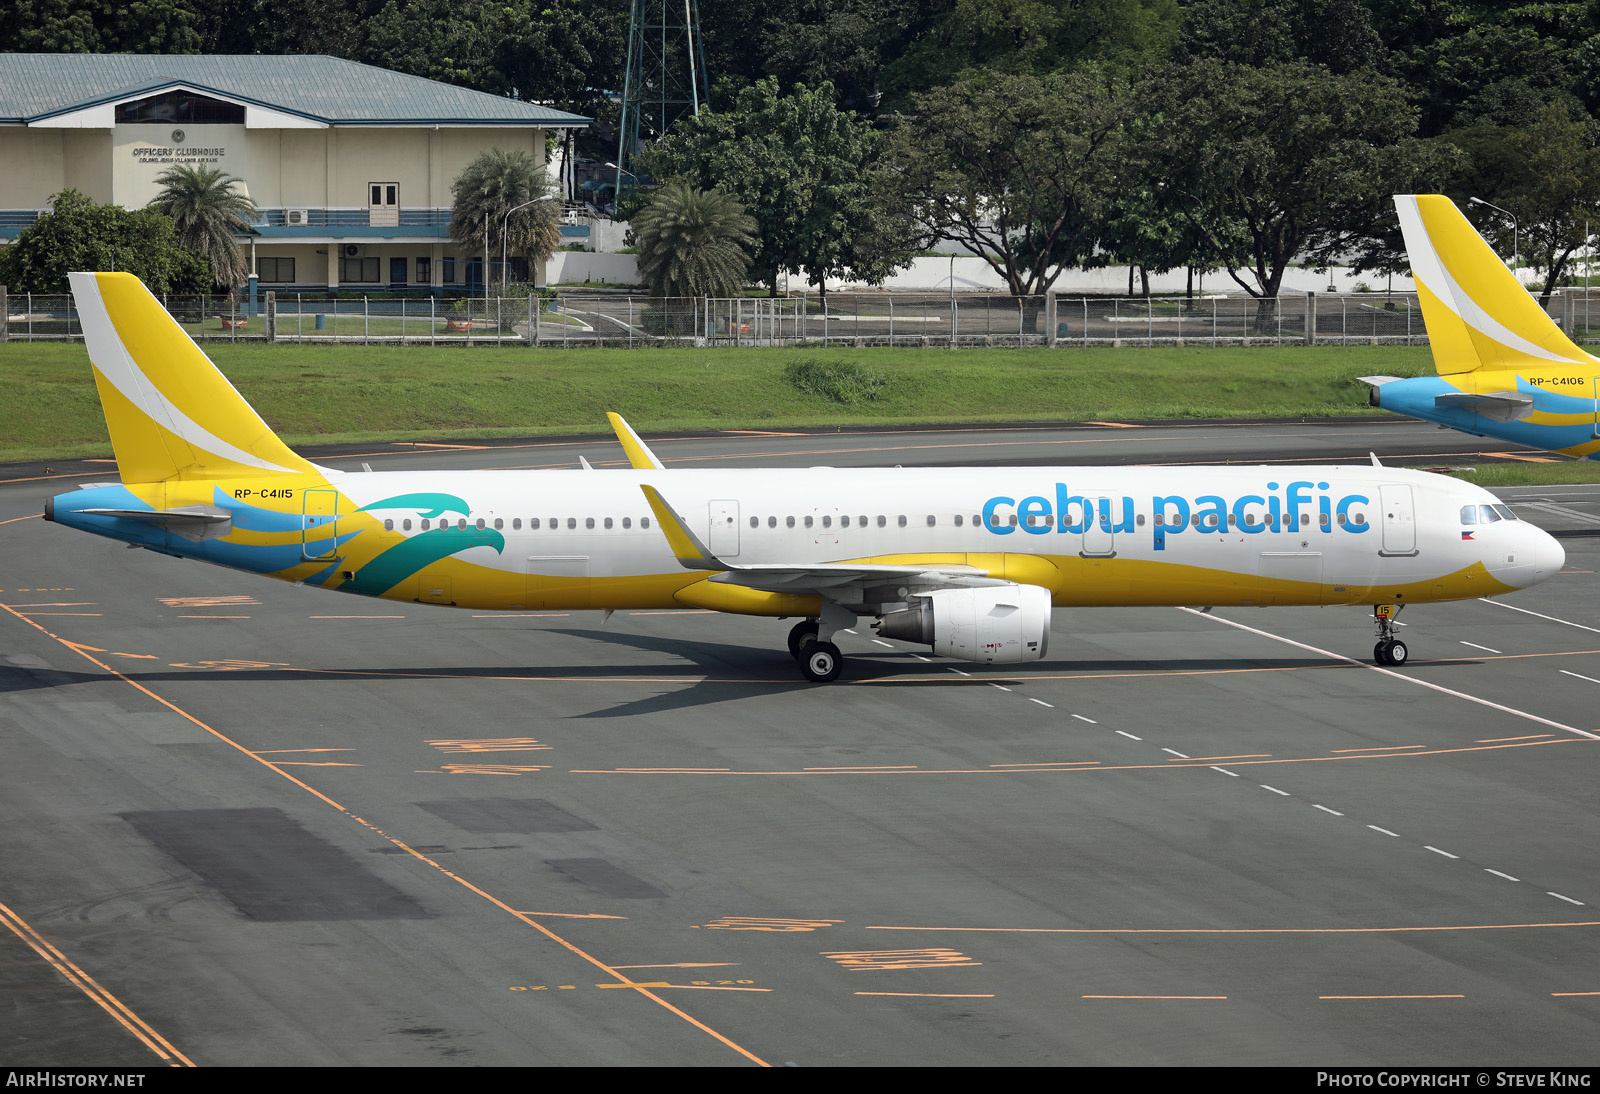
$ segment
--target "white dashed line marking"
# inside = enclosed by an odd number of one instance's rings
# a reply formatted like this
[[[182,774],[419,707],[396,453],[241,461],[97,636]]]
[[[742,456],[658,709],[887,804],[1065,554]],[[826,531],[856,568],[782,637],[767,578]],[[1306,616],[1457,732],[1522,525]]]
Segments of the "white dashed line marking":
[[[1368,828],[1391,837],[1398,838],[1398,834],[1391,831],[1372,824],[1367,824]]]
[[[949,666],[948,670],[964,677],[970,677],[970,674],[958,669]]]
[[[891,643],[877,639],[872,639],[874,643],[887,648],[894,648]]]
[[[1313,808],[1326,812],[1335,816],[1343,816],[1346,815],[1342,813],[1320,804],[1314,804]]]
[[[1053,705],[1039,699],[1030,697],[1029,701],[1033,702],[1044,707],[1054,709]]]
[[[1219,766],[1212,765],[1211,769],[1232,777],[1239,777],[1237,774]]]
[[[1000,685],[999,684],[991,683],[990,686],[998,689],[1004,691],[1008,692],[1012,690],[1011,688]]]
[[[1567,675],[1593,683],[1600,684],[1600,679],[1593,678],[1567,670],[1558,670],[1563,674]]]
[[[1424,845],[1425,849],[1451,859],[1458,859],[1458,856],[1429,845]]]
[[[1479,598],[1480,602],[1529,615],[1596,633],[1600,633],[1600,628],[1593,627],[1552,616],[1547,615],[1486,598]]]
[[[1290,793],[1266,784],[1259,784],[1262,788],[1279,795],[1284,796],[1292,796]]]
[[[1585,906],[1583,902],[1574,899],[1549,890],[1546,894],[1557,898],[1577,906]]]
[[[1463,640],[1460,641],[1461,644],[1495,654],[1500,654],[1502,651]]]
[[[1174,756],[1180,758],[1191,758],[1186,755],[1173,749],[1164,747],[1161,750],[1169,753]]]
[[[1123,730],[1118,730],[1114,732],[1136,741],[1142,741],[1142,738],[1136,736]]]
[[[1072,717],[1090,724],[1098,724],[1096,720],[1088,718],[1079,714],[1073,714]]]
[[[1494,875],[1513,882],[1518,882],[1518,879],[1502,872],[1495,870],[1486,868],[1486,871]]]
[[[930,658],[925,657],[919,654],[912,654],[913,657],[925,663],[932,663]]]

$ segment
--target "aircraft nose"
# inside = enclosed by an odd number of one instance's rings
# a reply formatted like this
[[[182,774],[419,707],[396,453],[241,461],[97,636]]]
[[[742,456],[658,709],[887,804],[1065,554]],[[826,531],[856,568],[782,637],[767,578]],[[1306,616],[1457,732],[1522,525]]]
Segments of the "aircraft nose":
[[[1553,536],[1532,524],[1522,523],[1505,529],[1511,536],[1502,539],[1489,568],[1496,578],[1518,588],[1526,588],[1539,583],[1555,575],[1565,564],[1566,555],[1563,547]]]

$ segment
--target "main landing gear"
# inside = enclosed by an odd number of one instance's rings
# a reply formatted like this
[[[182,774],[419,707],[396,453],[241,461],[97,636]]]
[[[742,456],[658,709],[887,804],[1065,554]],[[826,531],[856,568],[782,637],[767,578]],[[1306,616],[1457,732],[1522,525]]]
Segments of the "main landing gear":
[[[1394,636],[1395,619],[1405,605],[1394,604],[1378,604],[1374,609],[1378,640],[1374,648],[1374,660],[1377,665],[1398,667],[1406,664],[1409,656],[1406,644]]]
[[[841,652],[834,643],[819,639],[819,620],[803,620],[792,628],[788,637],[788,644],[791,655],[798,663],[804,676],[812,682],[822,683],[834,681],[842,671],[843,661]]]

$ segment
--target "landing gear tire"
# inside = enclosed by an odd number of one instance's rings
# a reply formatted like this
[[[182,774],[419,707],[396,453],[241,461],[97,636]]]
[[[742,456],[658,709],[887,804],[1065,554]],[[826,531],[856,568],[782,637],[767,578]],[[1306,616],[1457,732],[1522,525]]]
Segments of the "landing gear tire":
[[[816,641],[819,629],[818,620],[803,620],[795,625],[788,634],[788,647],[792,658],[799,659],[804,646]]]
[[[830,642],[822,641],[812,641],[804,646],[798,657],[802,672],[808,680],[818,683],[831,682],[838,677],[842,669],[842,656],[837,646]]]
[[[1406,664],[1408,657],[1408,649],[1403,641],[1396,639],[1387,639],[1377,643],[1374,649],[1374,660],[1376,664],[1397,667]]]

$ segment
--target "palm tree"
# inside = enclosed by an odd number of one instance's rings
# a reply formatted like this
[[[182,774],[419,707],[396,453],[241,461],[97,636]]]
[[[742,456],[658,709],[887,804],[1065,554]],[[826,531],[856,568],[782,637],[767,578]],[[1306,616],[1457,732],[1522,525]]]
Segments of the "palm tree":
[[[173,166],[161,173],[154,181],[163,188],[149,206],[173,220],[179,245],[208,259],[217,283],[233,289],[244,283],[250,274],[248,259],[236,240],[236,236],[254,234],[249,220],[258,214],[257,204],[245,194],[233,188],[240,180],[218,169],[203,166]]]
[[[639,251],[639,272],[654,297],[728,297],[737,294],[744,282],[751,260],[744,247],[755,242],[756,222],[735,199],[719,190],[700,190],[679,179],[662,186],[648,205],[634,217],[633,231]]]
[[[496,252],[523,257],[531,266],[546,261],[560,245],[559,220],[560,206],[544,168],[529,151],[494,148],[479,154],[454,181],[451,237],[467,254],[485,254],[486,282],[488,265]]]

